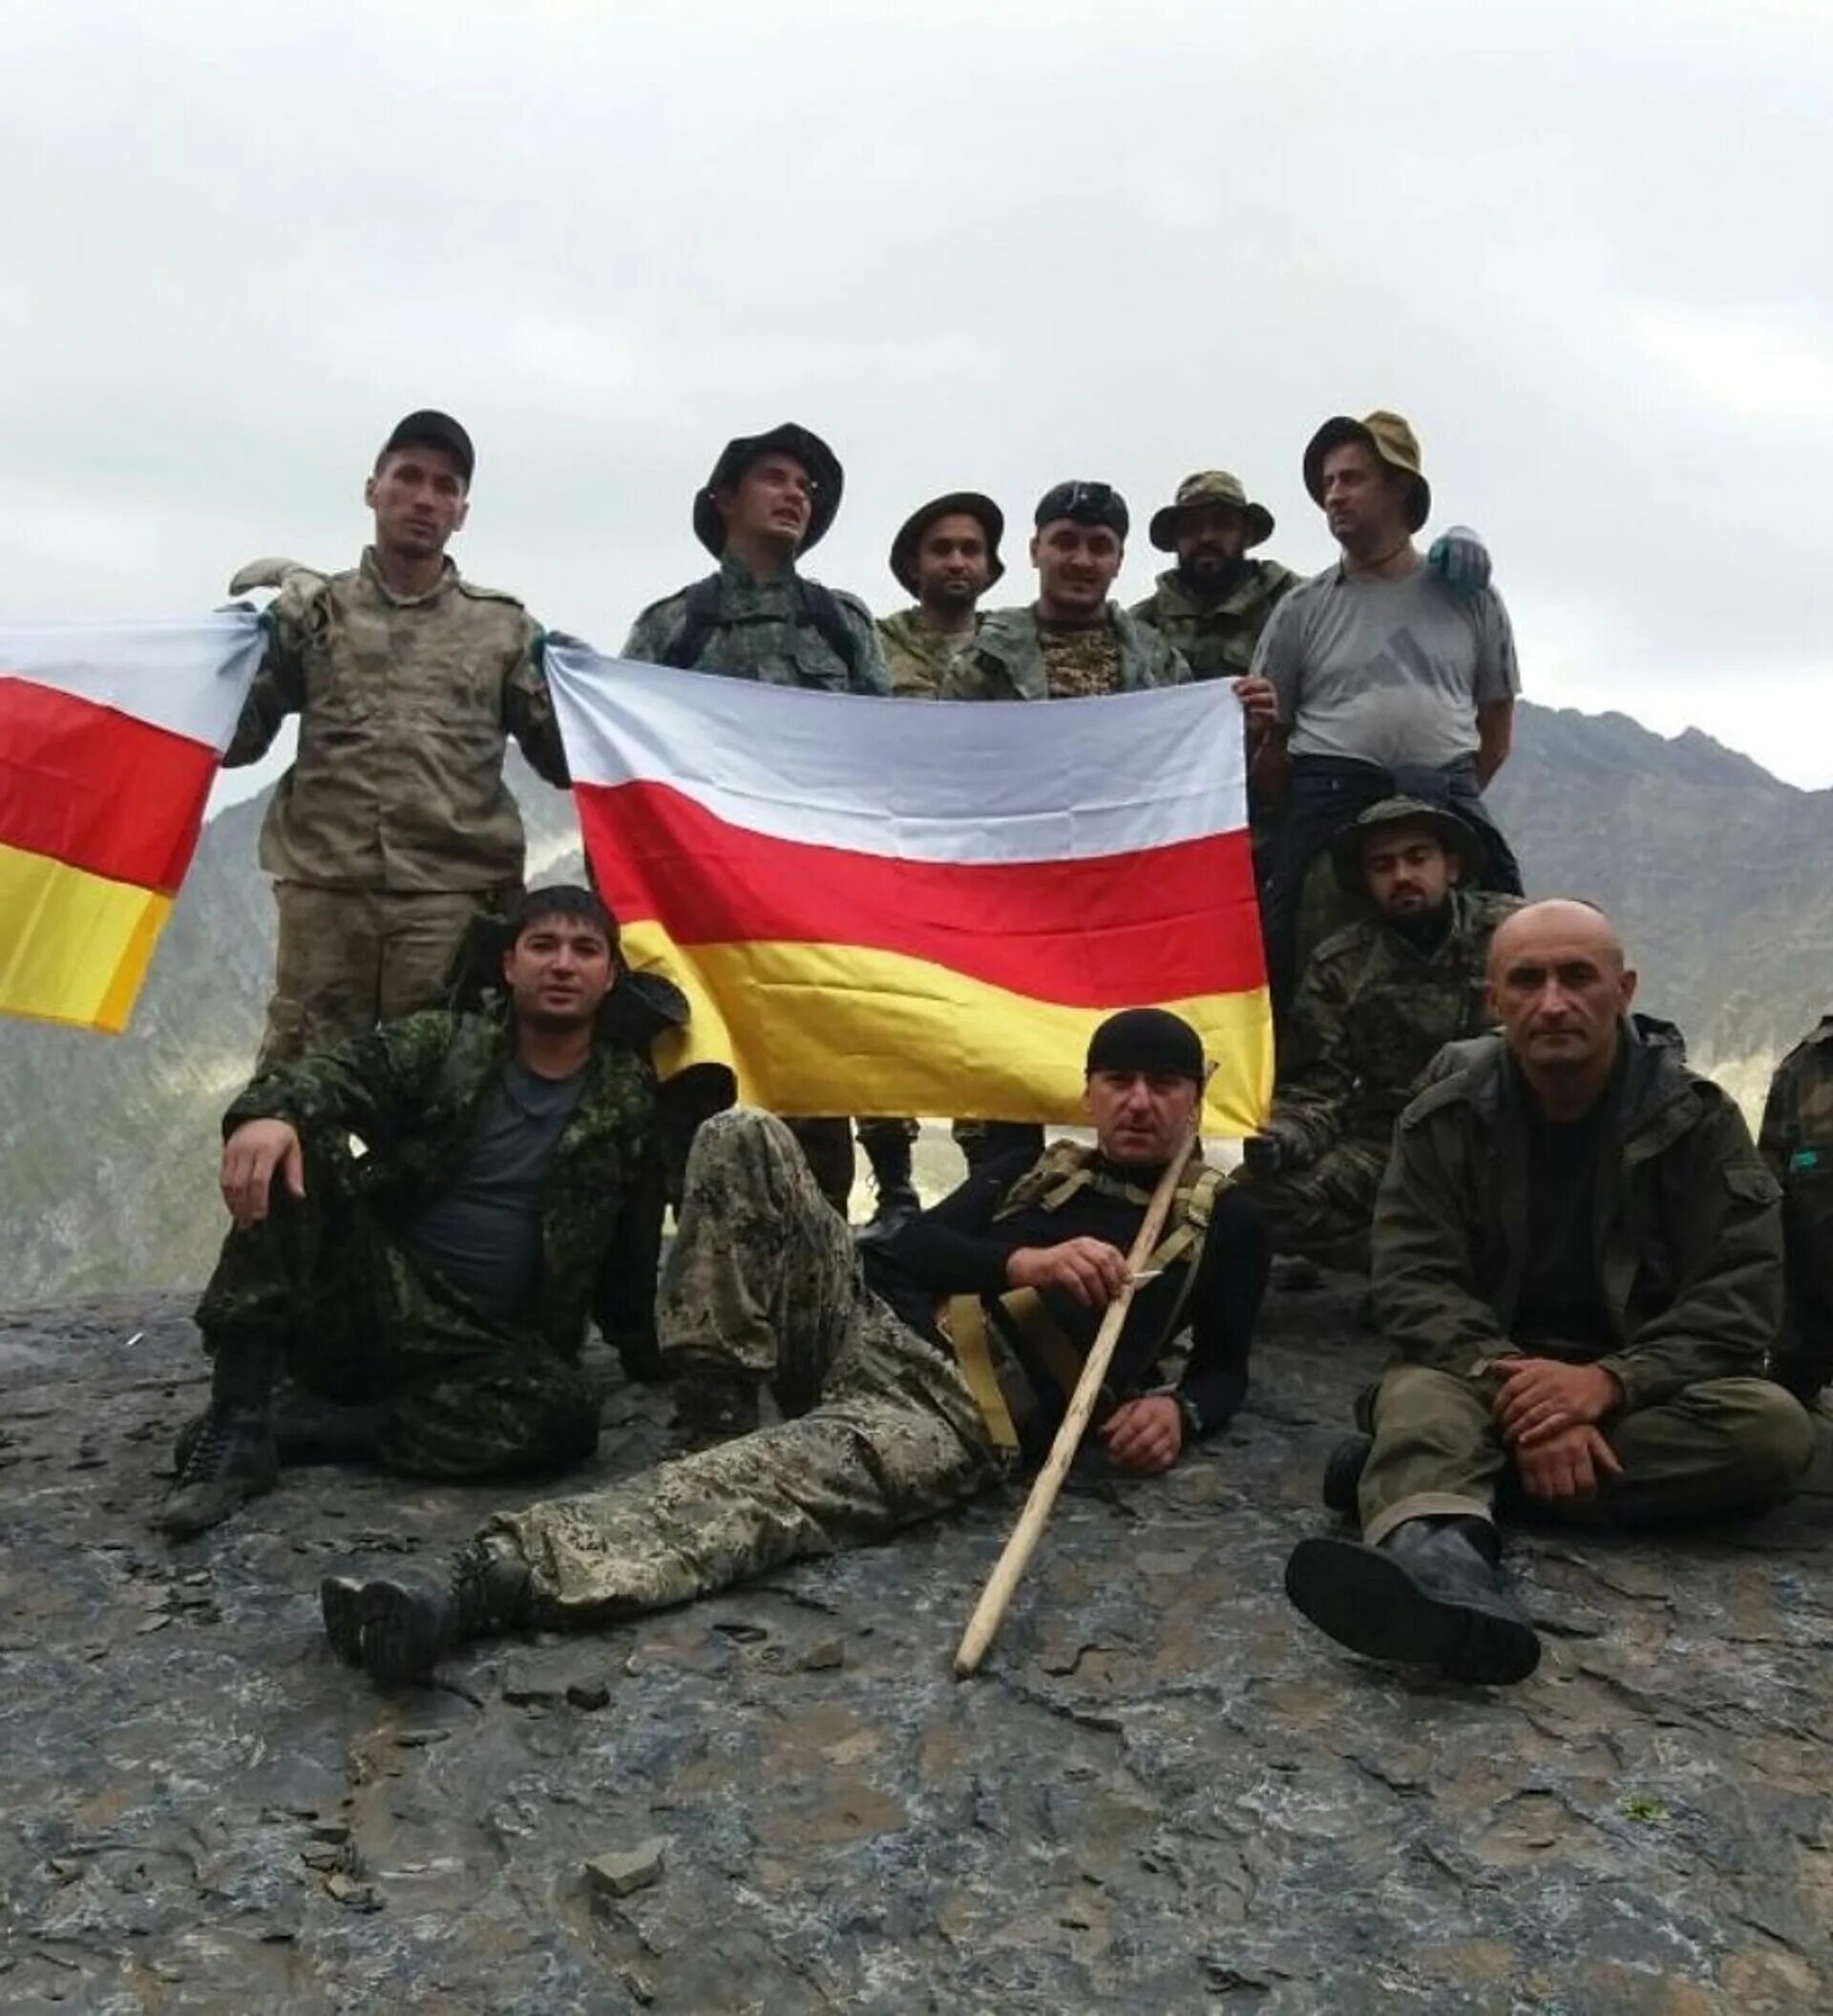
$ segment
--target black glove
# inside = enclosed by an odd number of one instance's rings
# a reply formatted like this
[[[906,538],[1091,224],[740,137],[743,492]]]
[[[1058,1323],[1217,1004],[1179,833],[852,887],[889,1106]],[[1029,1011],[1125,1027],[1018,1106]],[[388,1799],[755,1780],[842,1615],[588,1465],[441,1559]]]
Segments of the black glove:
[[[1243,1140],[1243,1166],[1252,1173],[1266,1176],[1281,1171],[1301,1168],[1316,1159],[1306,1133],[1295,1122],[1273,1119],[1260,1131]]]

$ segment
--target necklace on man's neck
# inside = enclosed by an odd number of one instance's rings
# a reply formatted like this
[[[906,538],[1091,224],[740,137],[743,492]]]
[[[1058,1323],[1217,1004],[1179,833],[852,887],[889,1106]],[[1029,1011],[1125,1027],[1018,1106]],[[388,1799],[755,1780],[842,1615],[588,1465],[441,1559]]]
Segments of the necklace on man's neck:
[[[1351,557],[1351,572],[1364,574],[1377,574],[1411,544],[1412,536],[1409,532],[1393,547],[1379,558],[1368,562],[1358,561]]]

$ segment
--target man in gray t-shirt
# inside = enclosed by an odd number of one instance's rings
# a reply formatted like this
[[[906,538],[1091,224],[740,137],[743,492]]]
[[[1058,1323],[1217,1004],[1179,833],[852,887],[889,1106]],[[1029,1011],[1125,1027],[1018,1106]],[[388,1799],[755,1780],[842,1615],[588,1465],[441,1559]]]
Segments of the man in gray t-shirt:
[[[1310,914],[1307,876],[1335,834],[1369,806],[1399,790],[1452,807],[1480,832],[1486,852],[1480,886],[1519,893],[1520,876],[1511,851],[1483,807],[1482,791],[1508,755],[1519,676],[1507,613],[1486,579],[1486,556],[1475,540],[1441,541],[1422,556],[1413,539],[1430,513],[1430,494],[1412,430],[1399,415],[1378,411],[1361,420],[1334,418],[1316,433],[1303,458],[1307,489],[1323,509],[1343,558],[1284,598],[1261,636],[1253,669],[1275,687],[1278,722],[1259,761],[1261,780],[1286,795],[1286,813],[1268,858],[1261,903],[1275,1015],[1290,998],[1302,967],[1300,944],[1345,918]],[[1472,551],[1482,557],[1481,578],[1468,578],[1465,564]]]

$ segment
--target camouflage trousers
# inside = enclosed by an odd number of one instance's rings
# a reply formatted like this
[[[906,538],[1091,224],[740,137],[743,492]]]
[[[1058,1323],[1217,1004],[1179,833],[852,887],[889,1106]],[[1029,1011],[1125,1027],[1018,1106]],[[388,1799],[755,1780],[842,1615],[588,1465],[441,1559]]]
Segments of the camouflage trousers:
[[[386,1467],[408,1475],[462,1480],[572,1466],[591,1457],[598,1438],[598,1406],[577,1362],[559,1355],[538,1334],[507,1324],[460,1293],[376,1221],[347,1142],[306,1143],[306,1198],[294,1201],[276,1184],[274,1208],[261,1225],[230,1230],[196,1314],[221,1387],[234,1380],[236,1357],[258,1339],[280,1338],[286,1376],[304,1394],[337,1404],[376,1406],[378,1453]]]
[[[1249,1172],[1239,1180],[1263,1217],[1274,1252],[1305,1256],[1323,1266],[1364,1274],[1369,1271],[1369,1236],[1377,1191],[1389,1157],[1388,1144],[1351,1139],[1342,1141],[1308,1166],[1265,1177]]]
[[[1730,1377],[1700,1382],[1667,1401],[1609,1418],[1599,1425],[1624,1469],[1590,1500],[1548,1506],[1547,1511],[1577,1522],[1642,1525],[1761,1505],[1788,1497],[1806,1472],[1814,1453],[1815,1432],[1799,1401],[1765,1378]],[[1359,1504],[1364,1539],[1374,1544],[1408,1518],[1452,1515],[1491,1516],[1497,1489],[1512,1463],[1490,1411],[1497,1382],[1490,1376],[1464,1376],[1420,1365],[1402,1364],[1391,1368],[1360,1404],[1360,1418],[1375,1439],[1360,1481]]]
[[[278,912],[278,967],[256,1072],[359,1036],[378,1024],[444,1003],[448,968],[469,924],[478,914],[502,910],[519,895],[519,885],[503,885],[469,891],[419,892],[330,889],[287,880],[273,884]]]
[[[581,1628],[696,1598],[787,1563],[865,1544],[957,1504],[1001,1475],[1001,1464],[952,1357],[897,1320],[864,1286],[849,1231],[825,1202],[786,1124],[751,1109],[734,1108],[703,1124],[689,1158],[678,1235],[664,1272],[657,1315],[664,1352],[769,1383],[785,1420],[583,1496],[550,1501],[491,1520],[481,1536],[490,1549],[516,1554],[530,1568],[537,1619],[552,1628]]]

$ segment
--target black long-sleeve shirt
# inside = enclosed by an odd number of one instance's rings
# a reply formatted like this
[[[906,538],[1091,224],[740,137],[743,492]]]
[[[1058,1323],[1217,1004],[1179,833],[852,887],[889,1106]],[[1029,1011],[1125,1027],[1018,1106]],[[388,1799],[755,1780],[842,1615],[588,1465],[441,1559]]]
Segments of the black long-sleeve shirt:
[[[1145,1207],[1088,1185],[1053,1210],[1036,1202],[995,1221],[1007,1193],[1034,1162],[1022,1151],[984,1164],[945,1199],[866,1250],[867,1283],[911,1326],[934,1336],[938,1301],[961,1292],[995,1297],[1009,1290],[1005,1266],[1012,1252],[1087,1236],[1127,1253],[1145,1217]],[[1191,1345],[1177,1392],[1190,1402],[1200,1435],[1213,1433],[1234,1414],[1246,1393],[1252,1331],[1266,1284],[1270,1257],[1259,1218],[1245,1195],[1227,1188],[1217,1195],[1194,1281],[1183,1307]],[[1136,1288],[1108,1377],[1114,1393],[1127,1397],[1148,1386],[1171,1338],[1167,1334],[1190,1264],[1186,1258]],[[1089,1350],[1102,1316],[1063,1290],[1043,1294],[1049,1314],[1081,1355]],[[1012,1340],[1047,1417],[1061,1418],[1064,1399],[1044,1368],[1031,1362],[1020,1338]],[[1148,1189],[1157,1175],[1097,1162],[1095,1168],[1114,1180]]]

